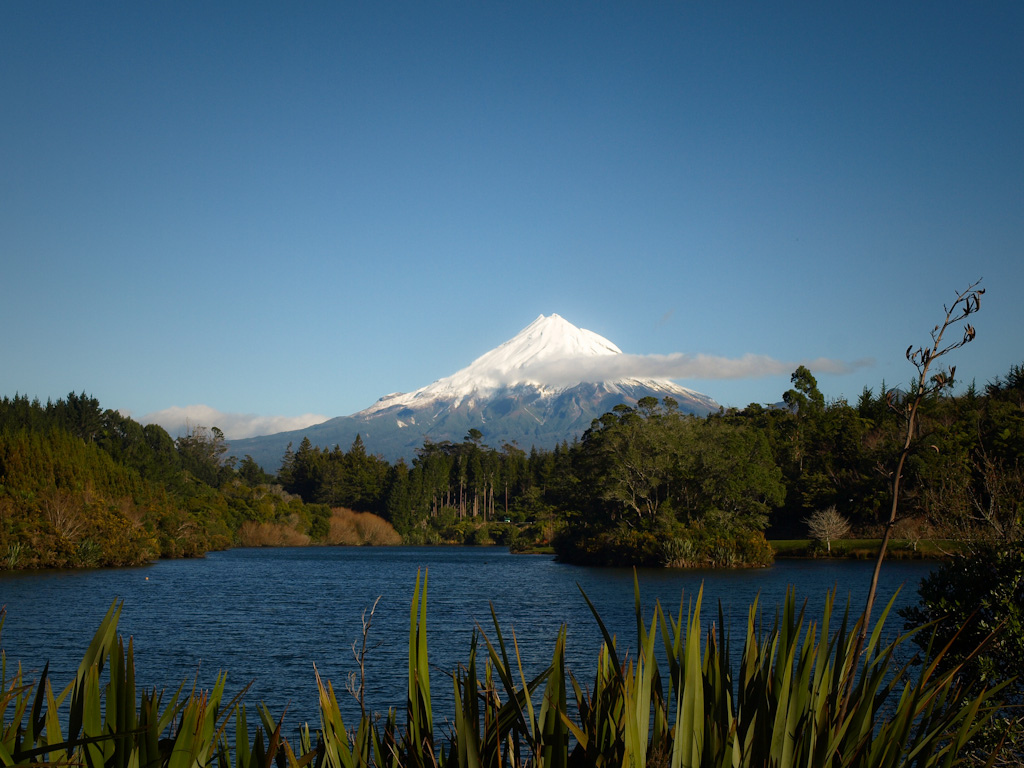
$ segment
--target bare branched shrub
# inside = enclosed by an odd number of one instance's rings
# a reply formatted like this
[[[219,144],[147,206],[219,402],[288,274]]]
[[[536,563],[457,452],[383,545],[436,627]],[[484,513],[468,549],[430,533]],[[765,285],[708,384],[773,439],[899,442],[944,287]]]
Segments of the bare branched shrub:
[[[145,515],[144,510],[129,497],[121,497],[116,504],[116,508],[120,515],[130,522],[133,527],[139,529],[143,528]]]
[[[914,552],[916,552],[921,541],[933,533],[927,522],[919,518],[907,517],[898,520],[893,529],[893,535],[898,539],[903,540],[910,544]]]
[[[975,538],[985,541],[1019,542],[1024,536],[1024,519],[1021,514],[1021,500],[1024,496],[1024,468],[1019,460],[1001,460],[982,451],[976,462],[975,470],[981,480],[981,487],[973,492],[971,498]]]
[[[77,540],[84,529],[86,522],[81,498],[66,490],[55,489],[42,498],[41,505],[48,521],[59,537],[73,542]]]
[[[826,543],[827,551],[831,553],[831,541],[841,539],[849,533],[850,525],[846,517],[839,513],[834,505],[825,509],[816,511],[803,521],[808,525],[808,533],[812,539]]]

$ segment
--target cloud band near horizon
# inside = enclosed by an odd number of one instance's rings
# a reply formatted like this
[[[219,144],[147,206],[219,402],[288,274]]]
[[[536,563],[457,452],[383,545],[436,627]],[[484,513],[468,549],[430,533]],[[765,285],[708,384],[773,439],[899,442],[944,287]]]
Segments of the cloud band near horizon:
[[[294,417],[282,416],[266,416],[223,412],[206,405],[197,404],[186,406],[175,406],[148,414],[141,419],[142,423],[157,423],[175,437],[184,434],[190,429],[199,426],[220,428],[228,440],[239,439],[300,429],[326,421],[330,417],[317,414],[306,414]]]
[[[541,363],[511,371],[495,372],[487,378],[486,385],[497,386],[527,381],[542,382],[549,386],[568,386],[585,381],[607,381],[625,378],[687,380],[730,380],[790,374],[803,364],[815,374],[842,375],[873,364],[873,360],[861,360],[850,363],[827,358],[798,361],[783,361],[762,355],[748,354],[738,358],[728,358],[711,355],[674,353],[663,355],[616,354],[571,358]],[[316,414],[306,414],[294,417],[282,416],[266,416],[223,412],[208,406],[207,405],[176,406],[148,414],[141,419],[142,423],[157,423],[173,435],[182,435],[191,427],[202,426],[220,428],[228,440],[298,430],[323,422],[333,417]]]
[[[762,355],[748,354],[738,358],[729,358],[703,354],[693,355],[674,353],[665,355],[618,354],[572,358],[540,363],[505,373],[495,373],[494,380],[500,383],[529,380],[557,386],[586,381],[606,381],[626,378],[657,379],[730,380],[792,374],[801,364],[816,374],[843,375],[873,364],[873,360],[865,359],[849,363],[828,358],[820,358],[798,361],[783,361]]]

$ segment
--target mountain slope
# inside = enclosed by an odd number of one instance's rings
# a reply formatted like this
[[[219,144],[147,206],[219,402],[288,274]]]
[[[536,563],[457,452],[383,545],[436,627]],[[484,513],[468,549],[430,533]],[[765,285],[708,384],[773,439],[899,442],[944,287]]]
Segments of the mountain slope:
[[[400,457],[411,459],[424,440],[461,442],[471,427],[483,433],[485,443],[495,446],[514,442],[522,448],[550,448],[565,440],[573,440],[589,427],[592,421],[621,402],[632,406],[642,397],[674,398],[682,411],[703,415],[719,407],[713,399],[667,380],[621,377],[602,381],[599,369],[623,353],[612,342],[592,332],[578,328],[557,315],[541,316],[510,340],[479,357],[466,368],[411,393],[387,395],[363,411],[300,430],[231,442],[230,452],[239,457],[249,454],[269,471],[276,471],[289,442],[297,446],[304,436],[323,448],[338,445],[347,450],[358,433],[369,451],[392,461]]]

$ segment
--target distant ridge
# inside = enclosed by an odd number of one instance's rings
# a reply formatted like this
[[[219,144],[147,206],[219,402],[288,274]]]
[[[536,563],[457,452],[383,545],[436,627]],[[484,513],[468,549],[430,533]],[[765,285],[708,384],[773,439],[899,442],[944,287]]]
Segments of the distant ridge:
[[[413,392],[386,395],[362,411],[296,431],[231,441],[230,453],[238,457],[249,454],[268,471],[277,472],[289,442],[296,446],[306,436],[318,447],[348,449],[358,433],[368,451],[393,461],[401,457],[411,461],[425,440],[461,442],[470,429],[478,429],[491,447],[513,442],[526,451],[533,447],[548,448],[579,437],[593,421],[619,403],[633,405],[643,397],[674,398],[682,411],[703,415],[720,407],[712,398],[664,379],[620,377],[595,382],[593,372],[600,369],[601,358],[623,354],[615,344],[596,333],[576,327],[557,314],[542,315],[509,340],[474,360],[469,366]]]

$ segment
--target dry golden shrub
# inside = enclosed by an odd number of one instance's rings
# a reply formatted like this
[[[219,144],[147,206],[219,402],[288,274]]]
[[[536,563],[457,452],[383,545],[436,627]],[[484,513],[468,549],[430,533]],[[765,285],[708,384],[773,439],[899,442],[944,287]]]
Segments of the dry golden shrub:
[[[333,508],[326,543],[332,545],[396,545],[401,543],[401,537],[387,521],[373,513],[362,513],[339,507]]]
[[[325,542],[330,545],[359,545],[361,541],[352,518],[355,513],[345,509],[333,509],[329,524],[329,530]]]
[[[377,546],[401,545],[402,538],[390,523],[377,515],[370,513],[357,513],[355,524],[365,544]]]
[[[257,523],[248,520],[240,528],[238,534],[240,546],[255,547],[309,546],[310,542],[310,537],[286,525],[273,523]]]

